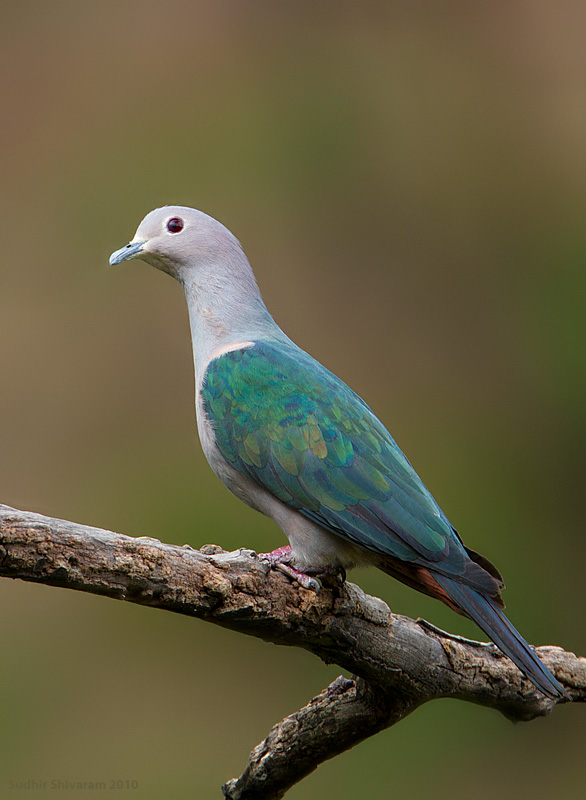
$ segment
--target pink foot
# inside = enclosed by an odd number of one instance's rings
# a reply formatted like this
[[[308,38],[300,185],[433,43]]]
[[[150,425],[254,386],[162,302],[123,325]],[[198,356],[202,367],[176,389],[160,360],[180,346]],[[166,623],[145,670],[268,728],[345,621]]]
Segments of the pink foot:
[[[268,561],[273,565],[280,563],[287,563],[292,559],[291,546],[287,545],[278,548],[268,553],[259,553],[258,557]]]
[[[306,589],[313,590],[317,595],[321,588],[319,581],[307,574],[291,566],[289,563],[292,559],[291,546],[287,545],[276,549],[269,553],[258,553],[259,558],[268,561],[272,567],[278,569],[290,577]]]

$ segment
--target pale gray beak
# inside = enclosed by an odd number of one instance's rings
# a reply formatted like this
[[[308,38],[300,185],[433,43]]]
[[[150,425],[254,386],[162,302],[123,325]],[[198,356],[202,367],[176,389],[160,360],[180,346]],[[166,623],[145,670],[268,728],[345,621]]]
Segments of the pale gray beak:
[[[109,261],[110,265],[115,265],[127,260],[131,259],[139,255],[145,244],[144,240],[137,242],[131,242],[122,248],[111,254]]]

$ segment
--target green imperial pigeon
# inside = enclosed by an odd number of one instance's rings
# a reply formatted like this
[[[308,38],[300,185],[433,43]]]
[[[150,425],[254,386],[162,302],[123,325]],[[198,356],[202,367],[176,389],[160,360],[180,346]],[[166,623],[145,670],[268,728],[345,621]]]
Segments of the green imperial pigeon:
[[[188,207],[166,206],[147,214],[130,243],[111,255],[111,265],[137,257],[174,277],[183,288],[188,304],[195,366],[197,425],[203,450],[212,470],[233,493],[250,506],[275,520],[291,544],[264,556],[308,588],[319,589],[315,576],[340,573],[359,564],[372,564],[411,587],[439,599],[459,613],[472,619],[541,691],[550,698],[567,697],[566,692],[503,614],[502,578],[493,564],[466,546],[382,423],[356,393],[288,338],[272,318],[263,301],[249,263],[236,237],[214,218]]]

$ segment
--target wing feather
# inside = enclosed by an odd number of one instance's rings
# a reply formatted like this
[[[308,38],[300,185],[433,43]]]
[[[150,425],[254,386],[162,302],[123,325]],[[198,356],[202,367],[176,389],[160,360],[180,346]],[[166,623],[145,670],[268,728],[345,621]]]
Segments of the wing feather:
[[[214,430],[216,443],[224,458],[236,469],[309,518],[351,542],[378,554],[425,567],[493,594],[498,588],[496,579],[470,559],[457,534],[388,431],[359,396],[313,358],[291,344],[258,341],[250,348],[225,353],[209,364],[201,389],[205,412]]]

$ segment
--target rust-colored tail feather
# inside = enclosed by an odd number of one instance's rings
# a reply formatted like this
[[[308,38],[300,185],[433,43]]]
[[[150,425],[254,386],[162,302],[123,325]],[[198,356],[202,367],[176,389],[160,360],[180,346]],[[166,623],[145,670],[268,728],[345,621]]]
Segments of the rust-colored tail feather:
[[[564,689],[536,655],[531,647],[518,632],[503,613],[504,604],[500,595],[500,589],[503,585],[501,576],[491,563],[472,551],[468,551],[471,558],[482,567],[495,579],[497,588],[493,596],[483,595],[477,590],[444,575],[394,559],[386,559],[378,565],[383,571],[423,593],[441,600],[453,610],[473,620],[484,632],[516,665],[526,677],[530,679],[539,690],[549,698],[569,697]]]

